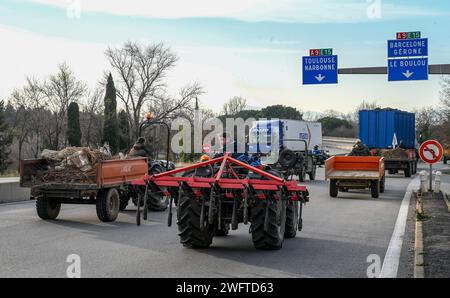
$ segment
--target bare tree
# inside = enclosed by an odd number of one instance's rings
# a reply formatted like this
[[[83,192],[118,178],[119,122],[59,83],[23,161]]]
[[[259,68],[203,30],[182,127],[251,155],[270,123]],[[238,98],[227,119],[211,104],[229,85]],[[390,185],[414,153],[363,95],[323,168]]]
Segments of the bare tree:
[[[160,102],[165,99],[166,87],[164,80],[168,72],[175,64],[178,59],[175,54],[161,43],[143,47],[136,43],[132,42],[126,42],[123,47],[115,49],[109,47],[105,53],[113,70],[116,74],[116,81],[117,97],[124,103],[124,107],[130,120],[134,137],[138,135],[139,124],[143,115],[143,109],[146,103],[159,100]]]
[[[450,121],[450,76],[446,76],[442,78],[441,84],[440,99],[444,114],[445,114],[446,120]]]
[[[67,139],[65,135],[66,127],[66,118],[68,107],[71,102],[78,102],[81,97],[86,93],[86,85],[77,80],[74,74],[67,65],[66,63],[58,64],[58,73],[50,76],[48,80],[45,84],[43,90],[46,96],[46,100],[47,108],[52,112],[53,130],[47,131],[47,145],[53,149],[58,149],[61,141],[66,145],[67,143]]]
[[[195,83],[182,88],[181,88],[177,97],[165,96],[161,96],[149,102],[147,107],[148,111],[151,111],[155,119],[156,120],[161,121],[159,120],[171,119],[188,114],[193,112],[194,108],[192,104],[193,100],[199,96],[203,94],[202,87],[197,83]]]
[[[81,104],[82,108],[81,118],[81,126],[83,138],[83,143],[87,145],[87,146],[91,146],[100,144],[102,135],[102,118],[104,106],[103,105],[103,88],[98,87],[93,90],[89,91],[84,102]]]
[[[348,114],[347,120],[351,121],[355,123],[359,123],[359,112],[363,110],[373,110],[381,108],[379,104],[375,101],[371,102],[367,101],[363,101],[355,110],[353,114]]]
[[[420,135],[421,139],[426,140],[432,138],[437,137],[437,133],[439,130],[439,125],[442,123],[440,113],[436,108],[432,107],[426,107],[419,110],[415,110],[416,118],[416,122],[417,130]]]
[[[10,101],[12,105],[16,110],[14,125],[15,135],[18,141],[19,153],[19,159],[22,158],[23,150],[23,146],[26,142],[32,146],[30,148],[33,152],[33,156],[37,157],[42,148],[42,135],[45,127],[49,127],[51,123],[48,120],[48,114],[45,110],[46,104],[46,97],[43,91],[43,83],[40,82],[33,78],[27,78],[27,84],[21,89],[17,89],[12,93]]]
[[[235,96],[226,102],[223,106],[222,110],[224,115],[236,115],[247,107],[247,100],[244,98],[239,96]]]

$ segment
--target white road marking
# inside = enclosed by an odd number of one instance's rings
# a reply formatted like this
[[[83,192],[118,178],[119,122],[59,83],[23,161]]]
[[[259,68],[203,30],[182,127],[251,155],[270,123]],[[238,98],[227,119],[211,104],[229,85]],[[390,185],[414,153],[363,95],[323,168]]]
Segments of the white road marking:
[[[402,247],[406,226],[408,212],[410,200],[415,189],[418,189],[420,182],[418,175],[408,186],[400,207],[393,233],[386,253],[380,275],[378,276],[381,278],[396,278],[397,276],[400,258]]]

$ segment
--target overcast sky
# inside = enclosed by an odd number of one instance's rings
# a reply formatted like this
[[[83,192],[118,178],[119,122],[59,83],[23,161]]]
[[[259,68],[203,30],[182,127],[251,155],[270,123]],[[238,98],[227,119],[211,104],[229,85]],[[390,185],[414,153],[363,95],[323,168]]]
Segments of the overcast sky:
[[[8,98],[13,89],[23,85],[27,75],[42,78],[56,71],[57,65],[64,61],[74,70],[78,78],[94,88],[104,72],[110,70],[103,51],[109,46],[119,46],[128,40],[150,43],[165,42],[181,58],[169,77],[170,89],[174,94],[182,85],[196,81],[204,86],[206,93],[201,99],[203,104],[217,111],[228,98],[237,95],[246,97],[250,105],[260,107],[279,103],[305,110],[319,111],[333,109],[344,112],[352,111],[362,100],[375,101],[382,105],[409,110],[439,102],[439,76],[433,76],[427,82],[387,83],[387,76],[339,76],[339,85],[321,86],[301,86],[301,57],[307,54],[309,48],[332,48],[339,57],[339,67],[386,66],[387,40],[394,39],[397,31],[422,31],[422,35],[430,39],[430,64],[450,63],[450,1],[390,0],[163,0],[159,1],[149,0],[33,0],[26,1],[0,0],[0,98]]]

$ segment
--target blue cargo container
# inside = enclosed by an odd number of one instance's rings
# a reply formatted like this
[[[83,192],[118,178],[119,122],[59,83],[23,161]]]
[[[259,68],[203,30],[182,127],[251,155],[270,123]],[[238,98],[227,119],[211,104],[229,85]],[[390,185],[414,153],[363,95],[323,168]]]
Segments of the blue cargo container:
[[[359,112],[359,138],[371,149],[375,148],[379,149],[392,148],[393,140],[395,134],[398,144],[402,140],[405,147],[409,149],[415,148],[416,143],[415,114],[393,109],[378,109],[374,110],[363,110]]]

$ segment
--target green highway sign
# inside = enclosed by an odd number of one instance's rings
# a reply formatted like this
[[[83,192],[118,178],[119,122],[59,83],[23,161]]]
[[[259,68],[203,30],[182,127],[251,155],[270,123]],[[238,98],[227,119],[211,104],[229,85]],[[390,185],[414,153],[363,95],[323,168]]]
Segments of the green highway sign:
[[[333,54],[333,49],[331,48],[328,48],[324,49],[311,49],[310,52],[310,56],[332,56]]]
[[[413,32],[398,32],[397,35],[396,34],[398,40],[403,39],[420,39],[421,37],[421,33],[420,31],[417,31]]]

